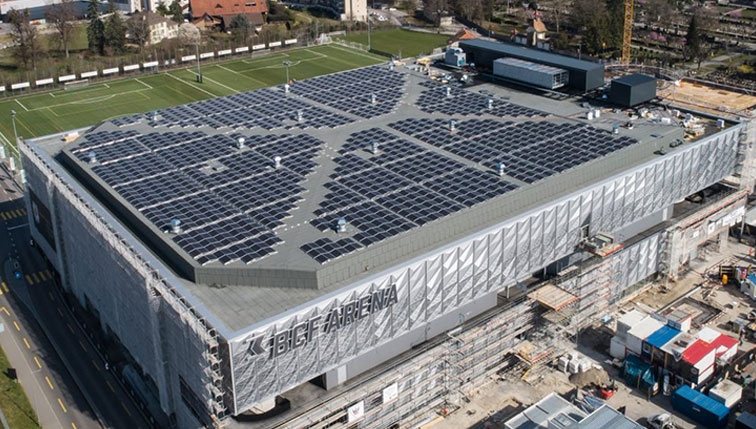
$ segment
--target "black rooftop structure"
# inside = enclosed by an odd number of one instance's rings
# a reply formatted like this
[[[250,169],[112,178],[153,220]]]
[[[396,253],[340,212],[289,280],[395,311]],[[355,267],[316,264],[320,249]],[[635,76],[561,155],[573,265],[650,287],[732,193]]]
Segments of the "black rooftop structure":
[[[611,84],[610,101],[624,107],[630,107],[647,102],[656,97],[657,80],[654,77],[638,73],[634,73],[613,80]]]
[[[494,60],[504,57],[510,57],[569,70],[569,77],[568,86],[583,91],[589,91],[602,86],[604,82],[604,65],[588,61],[573,58],[553,53],[517,45],[478,39],[464,41],[460,41],[459,45],[467,55],[467,62],[492,69]]]

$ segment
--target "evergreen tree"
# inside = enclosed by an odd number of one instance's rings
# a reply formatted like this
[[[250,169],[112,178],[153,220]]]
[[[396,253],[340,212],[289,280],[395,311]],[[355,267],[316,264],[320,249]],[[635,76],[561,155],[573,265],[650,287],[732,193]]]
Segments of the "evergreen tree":
[[[111,49],[114,54],[118,55],[124,52],[126,39],[125,40],[126,25],[119,13],[115,9],[115,5],[113,0],[110,0],[109,5],[109,11],[110,15],[107,19],[104,25],[104,37],[107,46]]]
[[[180,24],[184,22],[183,10],[178,0],[174,0],[171,4],[169,10],[171,19],[177,23]]]
[[[691,18],[687,31],[685,42],[684,51],[685,58],[689,60],[697,60],[699,68],[702,60],[705,56],[704,47],[698,20],[698,13],[694,13]]]
[[[239,44],[246,44],[248,37],[249,39],[251,28],[251,24],[247,16],[242,14],[236,16],[230,21],[229,28],[235,40]]]
[[[100,18],[100,8],[98,0],[89,0],[88,12],[90,21],[87,30],[87,35],[89,48],[91,51],[99,53],[100,55],[104,54],[105,44],[105,27]]]
[[[165,2],[160,2],[156,8],[156,12],[162,16],[166,17],[170,15],[170,12]]]

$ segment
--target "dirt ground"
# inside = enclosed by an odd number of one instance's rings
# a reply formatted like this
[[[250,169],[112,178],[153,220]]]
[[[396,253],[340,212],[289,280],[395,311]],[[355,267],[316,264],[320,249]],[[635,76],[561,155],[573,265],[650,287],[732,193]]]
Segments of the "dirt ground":
[[[551,392],[556,392],[569,399],[576,386],[570,382],[567,374],[557,370],[555,365],[545,364],[531,371],[527,377],[527,382],[520,379],[518,374],[492,380],[473,393],[468,402],[444,418],[437,419],[431,426],[435,429],[484,428],[504,428],[504,422]],[[701,290],[692,291],[703,282],[705,273],[715,269],[723,262],[747,266],[756,262],[748,257],[748,246],[730,240],[719,252],[707,254],[707,259],[694,261],[686,275],[677,282],[664,285],[653,285],[631,301],[620,305],[625,309],[636,307],[655,312],[687,294],[685,301],[722,313],[708,325],[734,336],[738,336],[727,329],[729,320],[747,315],[754,303],[733,286],[719,287],[704,300]],[[619,377],[619,370],[613,366],[609,354],[609,342],[613,333],[609,327],[596,324],[580,332],[577,349],[574,342],[565,341],[559,345],[560,351],[553,356],[578,352],[603,368],[610,377],[617,379],[618,392],[606,402],[615,408],[626,406],[626,416],[644,425],[648,416],[664,412],[672,413],[670,398],[661,393],[649,399],[643,393],[624,384]],[[756,401],[747,398],[754,398],[753,382],[745,390],[741,405],[743,410],[756,411]],[[695,428],[695,423],[673,413],[675,424],[682,429]],[[742,372],[756,380],[756,364],[751,364]],[[739,350],[751,350],[755,345],[749,337],[741,346]],[[741,380],[735,376],[733,380]]]

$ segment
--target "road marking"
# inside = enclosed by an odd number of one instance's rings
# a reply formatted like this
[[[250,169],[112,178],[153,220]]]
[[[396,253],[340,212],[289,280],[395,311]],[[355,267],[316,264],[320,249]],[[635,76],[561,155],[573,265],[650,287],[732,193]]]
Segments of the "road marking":
[[[132,415],[128,408],[126,406],[122,401],[121,404],[122,407],[126,412],[130,417]]]
[[[95,360],[91,360],[92,365],[94,366],[97,371],[100,371],[100,369],[98,365],[93,361]]]
[[[43,271],[47,277],[47,279],[51,279],[52,277],[52,273],[48,270],[47,269]]]
[[[35,282],[35,283],[39,283],[40,282],[40,278],[38,277],[36,273],[32,273],[31,275]]]
[[[64,315],[61,309],[62,308],[57,308],[57,310],[59,314],[63,319]]]
[[[25,224],[20,224],[12,227],[8,227],[7,229],[8,231],[12,231],[17,229],[24,228],[28,226],[28,223],[23,223]]]
[[[10,315],[9,312],[6,307],[4,307],[4,306],[0,308],[1,312],[2,311],[8,316]]]
[[[111,391],[111,392],[115,393],[115,389],[114,388],[108,380],[106,380],[106,383],[108,387]]]
[[[73,422],[71,422],[72,429],[77,429],[77,427],[75,423]]]
[[[67,413],[67,410],[62,401],[61,398],[58,398],[57,400],[62,410],[66,413]]]
[[[41,369],[42,367],[41,363],[37,356],[34,356],[34,360],[38,367]]]
[[[51,301],[54,301],[54,297],[52,293],[53,292],[48,292],[48,295]]]
[[[5,282],[1,282],[2,288],[3,289],[7,292],[9,291],[8,287]]]
[[[51,390],[54,390],[53,383],[52,385],[51,381],[48,376],[45,376],[45,379],[48,385]]]
[[[23,341],[27,348],[27,349],[31,349],[31,347],[26,337],[23,337]]]
[[[0,295],[4,294],[3,293],[2,289],[0,287]]]
[[[30,276],[28,274],[26,275],[25,276],[26,280],[29,285],[33,285],[34,284]]]
[[[85,345],[82,340],[79,340],[79,343],[82,348],[86,353],[87,349]]]
[[[75,332],[71,325],[69,324],[67,324],[67,326],[69,330],[73,335]]]
[[[43,281],[45,281],[49,280],[49,278],[46,273],[45,271],[40,271],[38,274]]]
[[[5,213],[6,212],[2,212],[1,214],[0,212],[0,218],[1,216],[3,220],[6,221],[8,220],[8,218]]]
[[[13,323],[15,327],[18,331],[20,331],[20,327],[18,323],[16,323],[18,322],[14,320]]]
[[[23,215],[23,214],[21,210],[20,209],[16,209],[14,212],[17,218],[18,217],[24,216]]]

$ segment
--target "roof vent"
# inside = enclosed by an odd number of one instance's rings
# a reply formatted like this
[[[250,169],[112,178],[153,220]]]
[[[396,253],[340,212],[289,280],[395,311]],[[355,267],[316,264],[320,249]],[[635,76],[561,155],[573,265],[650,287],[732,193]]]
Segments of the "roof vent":
[[[347,222],[345,218],[346,217],[341,217],[337,220],[336,227],[336,232],[339,233],[343,233],[347,232]]]
[[[446,97],[451,97],[451,88],[447,86],[446,88],[445,86],[445,91]]]
[[[489,111],[490,110],[493,108],[493,100],[491,98],[487,98],[486,103],[486,107]]]
[[[377,142],[372,142],[371,145],[371,153],[374,155],[378,154],[379,150],[379,143]]]
[[[273,157],[274,164],[274,168],[279,169],[281,166],[281,158],[280,156],[277,156]]]
[[[175,218],[170,221],[170,232],[174,234],[178,234],[181,233],[181,222],[179,219]]]
[[[587,120],[592,121],[594,118],[594,112],[593,110],[589,110],[586,114],[586,116]]]
[[[97,162],[96,154],[95,151],[90,151],[87,156],[88,158],[88,162],[91,164],[93,164]]]
[[[371,94],[371,103],[374,105],[378,104],[377,103],[377,98],[375,94]]]
[[[721,129],[725,127],[725,123],[724,119],[717,119],[716,126]]]
[[[304,120],[303,116],[303,112],[302,110],[298,110],[297,113],[297,120],[298,122],[302,122]]]
[[[452,119],[449,122],[449,129],[452,133],[453,132],[456,130],[456,120]]]
[[[151,120],[154,122],[158,120],[158,112],[156,111],[152,111],[151,114]]]
[[[237,139],[238,147],[239,149],[243,149],[245,146],[245,139],[244,137],[240,137]]]
[[[289,93],[290,91],[290,86],[287,82],[285,85],[284,83],[284,89],[285,93]]]
[[[599,118],[601,117],[601,110],[599,109],[595,109],[594,112],[594,118],[598,119]]]
[[[392,61],[389,65],[389,71],[394,71],[394,65]]]
[[[617,134],[619,134],[619,124],[617,123],[613,123],[612,128],[612,133],[616,135]]]
[[[500,177],[503,177],[505,174],[505,165],[503,162],[499,162],[496,164],[497,170],[497,172]]]

